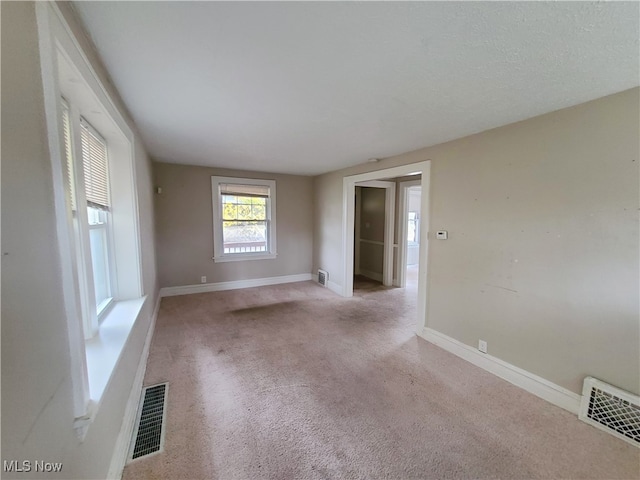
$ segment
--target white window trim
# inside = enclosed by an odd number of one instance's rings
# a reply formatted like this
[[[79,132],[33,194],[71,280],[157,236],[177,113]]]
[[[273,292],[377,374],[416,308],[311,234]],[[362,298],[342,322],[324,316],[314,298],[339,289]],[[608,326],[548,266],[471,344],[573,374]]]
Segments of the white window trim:
[[[103,142],[107,150],[107,161],[109,161],[109,143],[81,114],[76,104],[64,98],[65,103],[69,106],[72,154],[74,159],[74,169],[76,205],[76,213],[80,231],[78,235],[79,244],[75,246],[79,253],[78,257],[80,262],[85,264],[81,267],[84,273],[78,275],[80,284],[83,278],[88,286],[80,286],[81,295],[85,295],[82,301],[87,303],[83,312],[85,340],[89,340],[98,334],[101,322],[105,319],[115,301],[114,296],[118,289],[114,273],[116,269],[113,248],[114,243],[111,213],[107,212],[108,219],[106,225],[90,225],[88,220],[83,153],[80,130],[84,125],[98,138]],[[110,293],[110,297],[98,306],[93,289],[94,280],[91,256],[91,244],[89,236],[92,229],[104,229],[106,238],[109,264],[107,273]]]
[[[215,263],[240,261],[274,259],[277,257],[276,230],[276,184],[275,180],[256,179],[248,178],[216,176],[211,176],[212,188],[213,231],[214,247],[214,254],[213,259]],[[222,205],[220,191],[220,184],[230,184],[265,186],[269,187],[270,191],[269,200],[267,208],[267,217],[269,226],[268,231],[268,238],[269,252],[265,252],[253,253],[249,252],[241,253],[224,253],[223,242],[222,219]]]
[[[55,2],[36,2],[36,12],[41,69],[53,183],[53,193],[57,240],[59,250],[65,314],[70,353],[70,373],[74,420],[73,425],[80,440],[84,439],[89,428],[95,417],[110,383],[130,333],[147,298],[143,292],[138,203],[135,174],[135,146],[133,133],[99,78]],[[112,206],[120,214],[112,215],[113,228],[124,234],[113,245],[128,265],[118,265],[114,280],[117,284],[117,301],[107,311],[96,335],[89,341],[85,341],[84,317],[78,270],[73,224],[68,209],[65,168],[66,162],[62,125],[61,98],[64,94],[60,79],[60,61],[68,61],[84,81],[85,87],[80,95],[82,103],[98,102],[112,123],[116,125],[121,141],[111,142],[109,135],[114,133],[102,127],[100,117],[86,117],[107,136],[108,156],[124,160],[109,164],[120,180],[117,189],[113,191]],[[78,212],[86,211],[78,200]],[[74,98],[67,98],[73,105],[78,103]]]

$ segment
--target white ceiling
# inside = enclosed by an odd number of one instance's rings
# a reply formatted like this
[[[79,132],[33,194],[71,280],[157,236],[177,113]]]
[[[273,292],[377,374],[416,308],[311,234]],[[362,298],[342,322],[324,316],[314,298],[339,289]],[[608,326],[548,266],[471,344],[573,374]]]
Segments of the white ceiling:
[[[639,84],[639,3],[531,2],[363,2],[277,3],[177,2],[75,2],[75,6],[140,131],[151,156],[158,161],[310,175],[317,174],[447,141],[631,88]]]

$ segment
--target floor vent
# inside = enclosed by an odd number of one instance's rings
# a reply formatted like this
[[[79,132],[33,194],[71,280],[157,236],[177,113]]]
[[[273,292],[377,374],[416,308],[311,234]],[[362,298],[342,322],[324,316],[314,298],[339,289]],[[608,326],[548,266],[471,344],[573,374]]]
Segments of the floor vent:
[[[318,269],[318,283],[323,286],[327,288],[328,278],[328,274],[326,271]]]
[[[584,382],[582,399],[579,418],[588,423],[639,447],[640,447],[640,397],[624,391],[600,381],[592,377],[587,377]]]
[[[136,424],[130,449],[129,459],[134,460],[154,453],[158,453],[162,451],[164,444],[164,426],[166,414],[166,399],[168,387],[167,383],[155,385],[143,388],[142,397],[142,401],[137,415]]]

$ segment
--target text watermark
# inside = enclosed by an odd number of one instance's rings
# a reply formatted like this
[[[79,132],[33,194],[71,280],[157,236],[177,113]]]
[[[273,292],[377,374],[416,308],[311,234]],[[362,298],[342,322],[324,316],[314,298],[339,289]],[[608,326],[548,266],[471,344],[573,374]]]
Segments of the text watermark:
[[[52,462],[36,460],[35,461],[27,460],[3,460],[3,472],[22,472],[26,473],[31,472],[43,472],[50,473],[63,471],[63,462]]]

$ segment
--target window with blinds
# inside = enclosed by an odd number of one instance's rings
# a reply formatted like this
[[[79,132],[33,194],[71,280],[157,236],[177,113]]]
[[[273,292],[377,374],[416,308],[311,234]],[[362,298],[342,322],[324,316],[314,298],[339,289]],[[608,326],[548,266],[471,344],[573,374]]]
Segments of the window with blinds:
[[[88,284],[93,283],[93,296],[82,300],[87,311],[94,309],[98,319],[112,301],[112,293],[110,264],[111,252],[109,219],[110,211],[109,185],[106,141],[86,120],[80,117],[79,132],[74,129],[71,110],[68,103],[62,98],[62,125],[65,154],[65,174],[72,213],[74,232],[74,241],[78,249],[78,277]],[[74,156],[74,143],[79,138],[82,158],[75,161]],[[78,178],[84,178],[84,193],[76,190]],[[86,214],[79,206],[86,198]]]
[[[220,191],[222,198],[222,210],[223,232],[224,254],[264,252],[268,251],[268,229],[267,206],[270,190],[269,186],[259,185],[220,184]]]
[[[254,258],[275,258],[275,182],[271,180],[264,180],[226,177],[212,177],[212,185],[214,209],[214,261],[225,261]]]
[[[110,205],[107,154],[107,149],[105,141],[93,127],[85,120],[81,118],[81,139],[86,198],[88,206],[102,210],[110,210]]]
[[[85,119],[81,117],[80,130],[82,153],[82,160],[85,184],[85,193],[87,204],[87,215],[89,227],[89,241],[96,307],[98,316],[112,300],[109,263],[111,254],[108,233],[110,203],[107,155],[107,146],[105,140]]]

